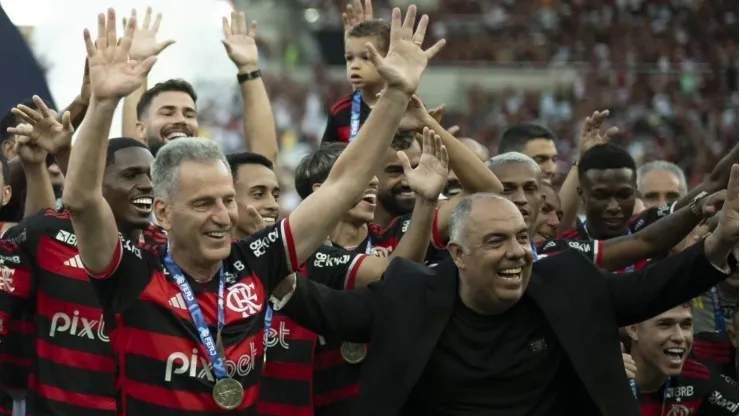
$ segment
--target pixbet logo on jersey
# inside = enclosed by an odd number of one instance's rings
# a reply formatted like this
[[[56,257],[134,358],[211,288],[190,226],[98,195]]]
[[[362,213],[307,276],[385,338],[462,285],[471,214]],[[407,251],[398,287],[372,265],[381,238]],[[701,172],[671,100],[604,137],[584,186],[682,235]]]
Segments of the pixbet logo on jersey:
[[[88,319],[84,317],[80,317],[80,312],[75,310],[72,317],[63,312],[58,312],[53,315],[49,335],[50,337],[54,337],[59,334],[64,333],[68,333],[73,336],[86,337],[91,340],[98,339],[103,342],[109,342],[109,338],[105,332],[105,327],[102,314],[98,320]]]
[[[165,371],[165,381],[169,382],[172,381],[173,375],[182,374],[187,374],[188,377],[206,379],[212,382],[215,381],[211,369],[211,365],[205,356],[201,356],[198,349],[194,348],[190,356],[180,352],[175,352],[170,354],[167,359]],[[256,368],[257,351],[254,342],[250,342],[248,353],[240,356],[237,360],[226,360],[224,364],[229,377],[239,376],[244,377]],[[198,365],[200,361],[200,370]]]

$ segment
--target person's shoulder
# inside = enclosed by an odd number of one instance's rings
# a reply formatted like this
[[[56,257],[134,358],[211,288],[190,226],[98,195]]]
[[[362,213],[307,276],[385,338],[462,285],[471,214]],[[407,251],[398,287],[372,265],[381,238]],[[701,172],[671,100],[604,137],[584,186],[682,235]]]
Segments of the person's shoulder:
[[[333,104],[330,110],[330,115],[335,115],[341,111],[347,108],[351,105],[354,92],[343,97]]]
[[[598,271],[598,269],[591,260],[586,257],[583,249],[571,246],[570,243],[579,244],[577,241],[557,240],[550,240],[551,248],[559,247],[555,253],[546,255],[539,255],[538,260],[533,263],[533,272],[544,275],[556,274],[560,274],[566,271],[570,273],[576,270],[589,270]],[[546,246],[543,246],[543,250],[547,251]]]
[[[688,379],[709,380],[711,376],[711,372],[709,367],[694,359],[690,357],[684,361],[683,366],[681,370],[680,376]]]

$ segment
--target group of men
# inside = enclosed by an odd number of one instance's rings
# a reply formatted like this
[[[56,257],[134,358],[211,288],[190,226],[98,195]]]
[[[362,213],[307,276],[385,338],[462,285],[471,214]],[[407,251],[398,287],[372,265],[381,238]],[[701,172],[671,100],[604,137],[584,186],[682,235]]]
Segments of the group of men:
[[[161,18],[149,9],[140,25],[134,11],[118,37],[115,10],[99,15],[96,37],[86,30],[87,72],[79,98],[58,116],[39,98],[18,107],[3,121],[18,159],[3,162],[3,182],[20,173],[25,182],[25,215],[18,224],[7,224],[0,245],[0,381],[6,414],[31,415],[255,415],[738,415],[737,356],[738,150],[725,157],[698,187],[688,191],[680,172],[663,163],[638,167],[627,152],[608,142],[615,129],[601,130],[609,112],[596,112],[583,123],[577,158],[560,189],[553,188],[557,138],[546,128],[531,124],[511,126],[502,136],[498,155],[491,158],[474,140],[457,138],[440,124],[439,110],[427,110],[415,91],[427,63],[445,44],[422,47],[429,18],[394,9],[390,20],[374,20],[370,3],[356,1],[345,13],[347,74],[354,91],[333,106],[322,146],[305,157],[296,170],[296,189],[304,201],[284,219],[279,210],[280,185],[274,172],[278,149],[271,107],[259,70],[255,21],[248,25],[243,12],[223,19],[225,51],[234,63],[244,104],[244,140],[251,152],[226,155],[210,139],[198,138],[196,93],[186,81],[171,80],[147,89],[146,77],[161,52],[174,42],[155,39]],[[123,99],[124,137],[109,139],[114,111]],[[51,159],[65,176],[61,196],[52,183]],[[649,208],[634,213],[638,195]]]

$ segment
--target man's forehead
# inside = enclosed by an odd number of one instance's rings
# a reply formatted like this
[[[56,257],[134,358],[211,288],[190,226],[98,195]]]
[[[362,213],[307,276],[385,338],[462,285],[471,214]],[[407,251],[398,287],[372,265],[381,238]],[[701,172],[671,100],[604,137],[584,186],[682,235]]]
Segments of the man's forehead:
[[[585,172],[585,177],[592,182],[600,182],[613,181],[630,182],[634,179],[635,175],[634,171],[625,167],[626,168],[606,169],[591,169]]]
[[[275,172],[266,166],[259,164],[243,164],[238,166],[236,174],[236,183],[240,185],[248,187],[263,186],[270,188],[279,187],[279,182]]]
[[[536,138],[530,140],[526,142],[521,152],[531,157],[538,155],[557,155],[557,149],[554,142],[552,140],[544,138]]]
[[[494,200],[481,200],[473,201],[469,216],[469,220],[470,228],[479,230],[484,234],[491,232],[493,228],[504,231],[509,230],[515,230],[522,227],[526,227],[523,217],[517,208],[509,201],[502,198]]]
[[[149,169],[154,159],[148,148],[132,146],[116,150],[113,154],[113,165],[120,169],[125,169],[131,167],[145,167]]]
[[[492,165],[491,170],[502,182],[518,183],[537,182],[538,180],[538,176],[536,170],[525,163],[514,162]]]
[[[182,107],[195,108],[195,103],[190,95],[182,91],[163,91],[152,98],[152,108],[157,109],[164,107]]]
[[[642,183],[648,183],[655,184],[656,181],[659,181],[663,183],[668,182],[674,183],[677,187],[680,181],[677,175],[670,171],[665,169],[656,169],[645,173],[642,177]]]

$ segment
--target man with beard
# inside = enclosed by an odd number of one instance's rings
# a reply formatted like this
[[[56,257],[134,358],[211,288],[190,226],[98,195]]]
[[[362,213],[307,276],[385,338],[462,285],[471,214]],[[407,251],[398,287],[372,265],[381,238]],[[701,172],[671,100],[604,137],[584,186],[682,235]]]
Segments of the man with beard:
[[[688,191],[685,174],[675,163],[659,160],[646,163],[637,169],[637,182],[638,190],[646,208],[670,204],[682,198]]]
[[[534,233],[532,237],[533,242],[536,244],[554,237],[557,235],[560,223],[563,213],[561,207],[559,195],[554,187],[551,183],[541,180],[540,185],[541,192],[544,197],[541,202],[541,206],[533,227]]]
[[[634,233],[620,238],[604,240],[586,241],[566,241],[555,239],[544,241],[537,246],[537,253],[539,257],[570,248],[580,250],[600,267],[609,270],[617,270],[665,253],[688,234],[701,217],[701,210],[695,202],[691,207],[684,208],[671,215],[667,215]],[[535,161],[523,154],[512,152],[493,157],[486,163],[503,185],[504,190],[501,195],[516,205],[522,215],[531,235],[535,233],[534,225],[542,204],[541,179],[539,168]]]
[[[545,181],[550,182],[554,177],[557,171],[557,164],[556,162],[558,154],[555,142],[557,138],[553,132],[543,126],[529,123],[511,125],[506,128],[499,141],[498,153],[501,154],[511,152],[516,152],[524,154],[533,159],[538,165]]]
[[[701,363],[689,357],[693,341],[693,328],[691,303],[684,303],[643,322],[628,326],[626,330],[630,340],[630,354],[634,360],[637,370],[634,380],[636,387],[635,393],[640,406],[642,416],[655,416],[670,415],[693,416],[697,415],[732,416],[738,414],[738,395],[736,387]]]
[[[198,126],[196,104],[197,96],[193,88],[187,81],[180,79],[172,79],[157,84],[143,94],[136,107],[138,120],[136,124],[137,135],[138,139],[145,142],[154,156],[159,149],[171,140],[182,137],[194,137],[198,135]]]
[[[710,195],[706,192],[692,193],[673,204],[651,208],[632,218],[637,189],[635,163],[630,154],[617,146],[608,143],[594,146],[584,153],[578,165],[580,187],[578,188],[586,214],[586,220],[553,239],[538,244],[538,254],[550,255],[569,247],[582,250],[602,267],[608,270],[630,269],[644,266],[650,258],[668,253],[673,246],[681,242],[703,218],[707,213],[710,217],[715,211],[713,206],[721,201],[722,194]],[[618,237],[623,241],[640,241],[639,245],[626,247],[619,254],[620,261],[601,263],[604,259],[602,243]],[[658,229],[663,231],[661,235],[645,234],[636,240],[631,240],[630,236],[659,220],[669,218],[669,222],[662,222]],[[720,164],[722,171],[732,165],[732,158]],[[677,218],[672,215],[677,208],[682,206],[681,213]],[[633,258],[631,263],[623,263],[629,258]]]
[[[730,271],[731,249],[737,244],[738,168],[735,164],[727,189],[728,199],[723,208],[719,227],[712,235],[690,249],[633,273],[615,275],[599,269],[574,250],[534,262],[526,225],[516,205],[497,195],[477,194],[464,198],[457,206],[450,219],[450,259],[431,269],[398,259],[391,264],[380,282],[356,291],[338,291],[297,278],[295,289],[274,306],[309,329],[358,342],[372,342],[362,376],[357,415],[493,414],[504,411],[508,414],[588,415],[623,416],[640,414],[629,388],[619,347],[617,328],[650,318],[657,312],[687,301],[726,277]],[[563,299],[568,299],[569,307],[563,307]]]

